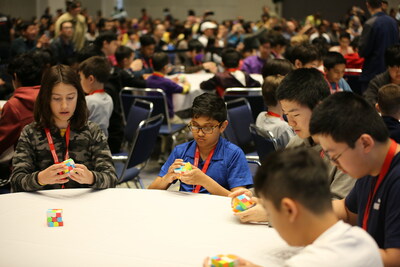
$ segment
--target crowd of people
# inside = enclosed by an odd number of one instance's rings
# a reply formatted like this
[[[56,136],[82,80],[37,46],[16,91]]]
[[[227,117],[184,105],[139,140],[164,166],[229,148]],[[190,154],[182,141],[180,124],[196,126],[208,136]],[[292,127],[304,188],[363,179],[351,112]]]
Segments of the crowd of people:
[[[168,8],[164,9],[165,18],[153,18],[142,8],[140,17],[130,19],[124,10],[116,11],[111,18],[104,18],[100,12],[94,18],[77,0],[67,0],[65,13],[59,9],[54,17],[47,8],[42,18],[25,21],[0,14],[0,99],[7,101],[1,109],[0,126],[0,188],[14,192],[87,187],[98,189],[115,187],[118,181],[111,154],[121,152],[125,126],[119,95],[122,87],[159,88],[165,92],[169,119],[173,123],[183,123],[186,118],[193,140],[178,145],[169,150],[165,138],[161,146],[161,154],[168,156],[149,188],[165,190],[179,181],[181,191],[234,197],[242,193],[252,197],[257,205],[236,215],[242,223],[269,221],[289,245],[307,247],[286,262],[286,266],[334,266],[340,258],[344,266],[400,266],[400,185],[398,165],[400,134],[400,54],[399,31],[400,9],[387,11],[387,1],[366,0],[366,11],[354,5],[338,22],[330,22],[318,13],[307,16],[302,23],[293,19],[284,19],[264,7],[259,21],[247,21],[240,17],[218,23],[210,10],[199,16],[190,9],[184,22],[176,19]],[[271,132],[282,150],[266,158],[253,180],[243,150],[222,137],[229,123],[223,95],[228,87],[260,87],[267,110],[257,115],[256,126],[262,131]],[[190,94],[191,85],[184,76],[169,78],[172,74],[208,72],[213,76],[198,85],[205,92],[195,98],[189,111],[178,113],[174,111],[173,94]],[[76,162],[73,171],[64,174],[62,162],[71,158]],[[192,170],[179,175],[174,171],[188,162],[192,163]],[[239,266],[258,266],[241,258]],[[252,74],[263,75],[263,84],[252,78]],[[256,197],[251,189],[254,185]],[[365,231],[351,225],[362,227]]]

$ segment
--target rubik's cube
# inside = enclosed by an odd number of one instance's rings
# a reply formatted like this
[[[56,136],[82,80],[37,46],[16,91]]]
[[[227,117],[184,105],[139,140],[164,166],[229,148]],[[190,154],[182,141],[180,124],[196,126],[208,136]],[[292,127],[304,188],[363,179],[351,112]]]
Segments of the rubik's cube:
[[[241,212],[246,210],[254,206],[255,204],[251,199],[251,198],[244,194],[243,194],[236,197],[232,200],[232,207],[234,212]]]
[[[48,209],[47,214],[47,225],[50,227],[59,227],[63,226],[62,213],[63,212],[62,209]]]
[[[179,168],[174,169],[174,172],[180,174],[185,172],[188,171],[192,170],[192,166],[190,162],[187,162],[187,163]]]
[[[64,168],[63,173],[68,173],[73,169],[75,168],[75,164],[73,160],[72,159],[68,159],[64,161],[61,163],[65,166],[65,170]]]
[[[238,257],[234,255],[216,255],[218,256],[211,257],[211,266],[214,267],[233,267],[238,266]]]

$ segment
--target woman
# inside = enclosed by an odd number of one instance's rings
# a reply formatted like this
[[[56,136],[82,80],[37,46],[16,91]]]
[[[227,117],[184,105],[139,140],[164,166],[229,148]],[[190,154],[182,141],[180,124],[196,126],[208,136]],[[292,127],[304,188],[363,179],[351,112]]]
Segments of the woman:
[[[13,171],[11,177],[11,183],[12,191],[33,191],[45,189],[75,188],[90,187],[96,189],[115,187],[117,180],[106,138],[98,125],[87,121],[87,110],[84,93],[77,74],[69,66],[57,65],[46,71],[43,76],[42,85],[35,104],[34,117],[34,122],[26,126],[22,132],[16,148],[16,152],[13,159]],[[59,163],[70,158],[75,161],[75,168],[68,173],[63,173],[64,165]]]

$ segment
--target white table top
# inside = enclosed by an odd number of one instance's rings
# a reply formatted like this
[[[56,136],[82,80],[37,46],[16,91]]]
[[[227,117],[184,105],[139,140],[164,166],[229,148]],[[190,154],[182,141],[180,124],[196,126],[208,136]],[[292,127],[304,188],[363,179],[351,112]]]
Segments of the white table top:
[[[34,193],[15,193],[0,196],[0,266],[172,266],[201,266],[205,257],[220,254],[235,254],[264,266],[276,266],[293,252],[278,235],[275,230],[264,225],[241,224],[231,212],[229,198],[199,194],[154,190],[124,189],[111,189],[96,191],[85,189],[39,191]],[[46,210],[54,208],[63,209],[64,227],[46,227]]]

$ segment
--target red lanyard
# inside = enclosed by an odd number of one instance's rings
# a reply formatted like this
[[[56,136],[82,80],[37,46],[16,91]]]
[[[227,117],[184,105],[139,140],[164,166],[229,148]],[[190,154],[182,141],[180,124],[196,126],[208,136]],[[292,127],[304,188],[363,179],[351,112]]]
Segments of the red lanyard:
[[[362,223],[362,228],[367,231],[367,225],[373,200],[379,187],[387,174],[391,163],[396,151],[397,145],[397,143],[393,140],[391,140],[391,145],[385,159],[379,175],[374,187],[373,191],[371,190],[368,197],[368,201],[366,206]]]
[[[211,150],[211,151],[207,157],[207,158],[202,169],[202,172],[205,173],[206,173],[209,166],[210,162],[215,150],[216,146]],[[194,164],[197,168],[199,163],[200,153],[197,145],[196,148],[194,162]],[[196,185],[192,192],[195,193],[199,193],[201,186],[200,185]]]
[[[98,93],[103,93],[106,91],[103,89],[98,89],[100,90],[96,90],[88,94],[88,95],[92,95]]]
[[[269,111],[268,110],[267,115],[280,118],[282,117],[278,114],[271,111]]]
[[[155,76],[159,77],[163,77],[165,76],[161,73],[157,72],[153,72],[152,75]]]
[[[149,60],[149,64],[147,63],[145,59],[142,59],[143,66],[147,69],[149,68],[153,68],[153,65],[151,57]]]
[[[230,72],[234,72],[239,70],[239,68],[227,68],[226,71]]]
[[[60,163],[58,157],[56,153],[55,148],[51,134],[49,129],[47,128],[45,128],[45,130],[51,153],[52,153],[53,159],[55,164],[56,164]],[[68,148],[69,144],[70,130],[70,125],[68,125],[65,135],[66,141],[66,148],[65,159],[66,161],[69,157]]]

